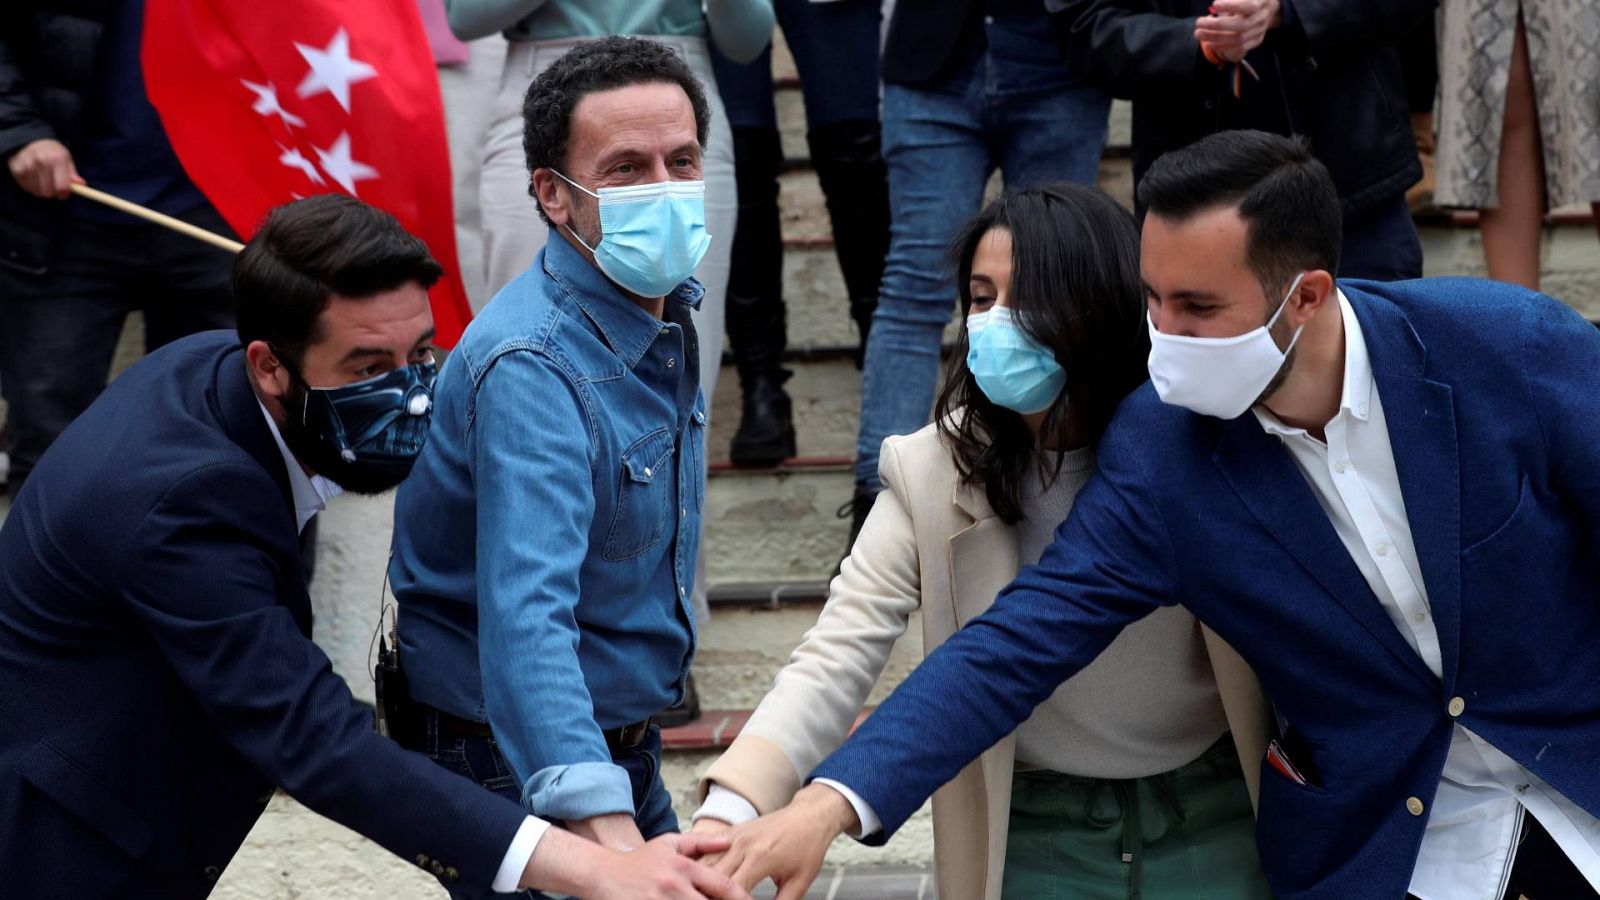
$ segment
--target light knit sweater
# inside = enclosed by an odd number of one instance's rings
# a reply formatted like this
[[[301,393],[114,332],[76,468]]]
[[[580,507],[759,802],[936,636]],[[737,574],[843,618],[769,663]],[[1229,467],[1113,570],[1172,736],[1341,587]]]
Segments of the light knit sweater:
[[[1018,767],[1047,769],[1096,778],[1135,778],[1171,771],[1195,759],[1229,729],[1198,622],[1181,606],[1161,609],[1126,629],[1102,655],[1045,701],[1016,732]],[[1035,564],[1070,511],[1075,497],[1094,471],[1092,451],[1085,449],[1064,453],[1059,477],[1050,485],[1036,467],[1024,481],[1023,519],[1017,526],[1020,563]],[[1058,454],[1049,454],[1046,465],[1053,468]]]

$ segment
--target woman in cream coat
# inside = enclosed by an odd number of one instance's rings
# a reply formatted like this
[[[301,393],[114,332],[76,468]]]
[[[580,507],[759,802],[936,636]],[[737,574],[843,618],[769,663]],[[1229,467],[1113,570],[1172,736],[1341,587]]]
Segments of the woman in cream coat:
[[[885,441],[880,468],[885,487],[831,590],[829,602],[737,740],[704,777],[697,830],[740,823],[786,805],[811,769],[843,741],[914,611],[920,609],[927,652],[986,609],[1023,564],[1036,561],[1094,466],[1091,447],[1123,397],[1145,380],[1146,333],[1137,259],[1138,236],[1130,214],[1095,189],[1060,185],[1010,193],[988,206],[953,249],[966,320],[933,426]],[[1038,708],[1031,719],[943,788],[933,799],[939,897],[945,900],[1036,898],[1269,898],[1255,855],[1252,806],[1269,716],[1254,676],[1233,651],[1180,608],[1164,609],[1129,628],[1097,661]]]

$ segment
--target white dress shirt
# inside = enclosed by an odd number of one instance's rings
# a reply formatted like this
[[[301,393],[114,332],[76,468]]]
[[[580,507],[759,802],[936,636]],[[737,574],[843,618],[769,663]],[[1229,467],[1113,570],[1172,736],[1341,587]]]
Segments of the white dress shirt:
[[[275,421],[265,407],[258,402],[286,466],[296,513],[297,530],[303,532],[306,524],[332,500],[343,492],[339,486],[320,475],[308,475],[287,446]],[[493,892],[510,893],[517,890],[522,875],[550,824],[542,819],[530,816],[525,818],[514,836],[491,885]]]
[[[1343,293],[1337,295],[1345,333],[1345,371],[1340,411],[1325,427],[1325,443],[1304,430],[1287,426],[1263,407],[1253,409],[1264,430],[1278,437],[1305,477],[1345,547],[1393,623],[1434,674],[1442,677],[1441,651],[1398,478],[1394,454],[1361,327]],[[1535,816],[1591,884],[1600,887],[1600,822],[1479,736],[1457,724],[1409,888],[1420,900],[1501,900],[1525,810]]]

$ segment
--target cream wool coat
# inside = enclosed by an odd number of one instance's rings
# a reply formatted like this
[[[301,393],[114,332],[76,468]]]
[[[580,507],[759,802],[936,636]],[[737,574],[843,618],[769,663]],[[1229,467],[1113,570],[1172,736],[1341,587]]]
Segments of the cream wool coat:
[[[710,768],[701,782],[702,799],[713,781],[744,796],[764,815],[785,806],[812,769],[844,740],[887,661],[893,645],[906,631],[911,613],[921,608],[925,652],[930,652],[966,622],[981,614],[1020,570],[1017,531],[996,516],[981,490],[960,484],[954,461],[934,424],[914,434],[889,438],[883,445],[879,473],[885,486],[831,589],[828,603],[734,744]],[[933,799],[935,854],[939,896],[945,900],[999,900],[1007,842],[1015,741],[1007,736],[937,792]],[[1253,803],[1271,715],[1253,673],[1234,651],[1208,629],[1203,633]]]

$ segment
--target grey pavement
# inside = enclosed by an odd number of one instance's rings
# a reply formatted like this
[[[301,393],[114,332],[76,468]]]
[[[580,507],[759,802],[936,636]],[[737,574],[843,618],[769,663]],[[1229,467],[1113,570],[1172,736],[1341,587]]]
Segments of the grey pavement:
[[[931,868],[907,867],[827,867],[804,896],[808,900],[936,900],[935,876]],[[752,893],[756,900],[768,900],[776,894],[769,882]]]

